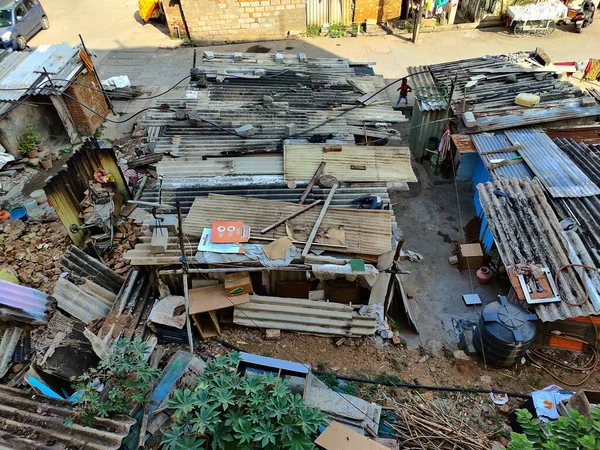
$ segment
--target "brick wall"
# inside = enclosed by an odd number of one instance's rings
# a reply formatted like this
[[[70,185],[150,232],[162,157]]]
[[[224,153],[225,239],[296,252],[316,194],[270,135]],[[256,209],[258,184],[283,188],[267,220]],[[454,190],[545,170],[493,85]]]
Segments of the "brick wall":
[[[187,34],[187,30],[180,2],[179,0],[161,0],[162,5],[165,15],[171,38],[188,38]],[[178,35],[177,29],[180,31]]]
[[[254,1],[232,0],[180,0],[191,39],[195,42],[210,43],[283,38],[291,30],[305,31],[306,26],[306,11],[305,0],[268,0]]]
[[[74,98],[99,114],[105,117],[110,114],[110,110],[102,92],[84,87],[89,86],[99,90],[100,88],[93,73],[86,71],[74,80],[83,85],[73,84],[66,90],[67,94]],[[80,133],[87,135],[92,135],[102,123],[103,119],[99,117],[68,97],[65,97],[66,104],[75,123]]]
[[[363,22],[367,19],[376,19],[379,24],[389,20],[399,18],[402,4],[402,0],[355,0],[355,8],[353,21],[359,23]]]

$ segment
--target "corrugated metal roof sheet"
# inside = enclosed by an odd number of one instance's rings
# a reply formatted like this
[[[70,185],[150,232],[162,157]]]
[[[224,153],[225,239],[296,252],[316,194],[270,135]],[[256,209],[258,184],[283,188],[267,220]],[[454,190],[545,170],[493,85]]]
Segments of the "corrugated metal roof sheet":
[[[578,167],[598,186],[600,186],[600,151],[597,151],[594,146],[589,146],[583,143],[576,142],[572,139],[554,139],[553,141]]]
[[[518,180],[513,178],[477,185],[480,201],[502,259],[506,265],[513,265],[517,263],[537,263],[549,268],[554,277],[559,268],[571,262],[569,245],[562,234],[563,230],[552,208],[548,203],[542,186],[538,179],[531,180]],[[565,270],[560,272],[558,285],[562,296],[566,301],[543,304],[533,306],[538,317],[544,322],[597,314],[592,304],[588,301],[581,306],[571,306],[567,302],[575,304],[587,297],[580,280],[573,270]],[[492,192],[496,189],[503,191],[509,197],[497,196]],[[595,286],[597,291],[600,286]]]
[[[410,150],[406,147],[341,145],[341,151],[325,151],[323,144],[296,144],[284,146],[284,176],[285,180],[302,181],[307,181],[311,179],[321,163],[326,162],[322,173],[334,176],[341,182],[375,182],[379,181],[390,182],[396,181],[405,182],[416,182],[417,180],[412,168]]]
[[[254,230],[260,230],[301,209],[301,205],[274,201],[219,195],[210,195],[204,198],[197,198],[183,223],[183,230],[186,235],[200,237],[205,227],[211,227],[214,220],[242,220]],[[343,230],[343,244],[334,244],[336,249],[344,253],[353,254],[379,255],[392,249],[391,220],[393,215],[391,211],[328,208],[319,230]],[[317,206],[286,222],[294,235],[294,241],[305,242],[317,218],[321,211],[321,207]],[[279,227],[263,235],[266,239],[276,239],[286,235],[286,227]],[[333,235],[329,237],[318,233],[315,239],[315,246],[332,244]]]
[[[97,450],[116,450],[120,448],[122,439],[128,435],[130,428],[136,421],[128,417],[124,417],[117,419],[96,419],[92,426],[84,426],[76,423],[71,427],[64,424],[64,420],[71,417],[73,413],[73,406],[65,401],[57,400],[0,385],[0,448],[17,450],[35,449],[70,450],[76,449]]]
[[[514,151],[497,153],[496,151],[513,146],[503,133],[482,133],[480,134],[471,135],[472,140],[481,158],[492,179],[507,178],[515,178],[519,179],[528,178],[532,178],[532,174],[524,162],[497,167],[491,162],[494,160],[502,159],[510,161],[515,157],[519,156],[518,152]]]
[[[573,163],[565,153],[539,128],[517,128],[503,132],[512,145],[523,145],[519,152],[533,172],[537,175],[553,197],[582,197],[600,194],[600,190],[577,165]]]
[[[463,154],[468,153],[477,153],[477,150],[474,145],[470,136],[469,135],[453,134],[451,137],[453,142],[459,153]]]
[[[541,104],[533,108],[518,107],[514,109],[506,110],[498,109],[483,113],[474,113],[477,123],[475,127],[465,128],[464,132],[469,133],[476,133],[484,131],[500,130],[523,126],[540,124],[571,119],[576,119],[588,117],[596,117],[600,115],[600,105],[582,107],[580,99],[565,99],[564,101]]]
[[[73,47],[67,43],[53,45],[42,45],[32,52],[13,52],[4,59],[0,71],[0,86],[4,89],[18,89],[11,91],[0,91],[0,101],[16,101],[26,94],[28,89],[37,86],[42,81],[44,68],[53,80],[53,83],[59,90],[69,84],[62,79],[71,79],[82,66],[78,56],[80,45]],[[32,93],[40,93],[47,95],[52,92],[51,88],[38,91],[28,91]]]
[[[42,324],[46,323],[45,316],[47,307],[48,295],[38,290],[27,287],[14,284],[0,279],[0,319],[8,321],[12,320],[34,324]]]
[[[79,286],[61,277],[57,282],[53,291],[53,296],[56,298],[59,308],[87,324],[94,319],[106,317],[110,311],[116,299],[115,294],[102,288],[87,279],[86,283]]]
[[[552,139],[572,139],[578,143],[593,144],[600,144],[600,126],[596,125],[591,126],[567,127],[544,129],[545,133]]]

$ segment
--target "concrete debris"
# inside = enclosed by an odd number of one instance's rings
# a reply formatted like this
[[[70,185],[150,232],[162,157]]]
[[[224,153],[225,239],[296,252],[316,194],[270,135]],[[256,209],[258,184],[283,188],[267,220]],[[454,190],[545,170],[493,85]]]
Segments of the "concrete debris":
[[[60,222],[42,223],[25,223],[21,221],[10,220],[5,222],[0,222],[0,266],[4,265],[9,266],[16,272],[21,283],[48,293],[52,291],[54,285],[63,271],[60,262],[68,244],[64,228]]]
[[[471,358],[462,350],[457,350],[453,352],[454,358],[457,359],[467,361],[471,360]]]

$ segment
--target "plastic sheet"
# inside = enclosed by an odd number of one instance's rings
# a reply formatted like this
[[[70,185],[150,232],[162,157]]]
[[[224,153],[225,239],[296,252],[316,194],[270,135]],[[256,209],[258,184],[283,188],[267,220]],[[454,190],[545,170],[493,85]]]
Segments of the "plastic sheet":
[[[541,2],[536,4],[522,5],[515,5],[507,8],[507,15],[514,21],[548,20],[563,18],[567,17],[568,8],[561,2],[557,0],[551,0],[546,2]]]

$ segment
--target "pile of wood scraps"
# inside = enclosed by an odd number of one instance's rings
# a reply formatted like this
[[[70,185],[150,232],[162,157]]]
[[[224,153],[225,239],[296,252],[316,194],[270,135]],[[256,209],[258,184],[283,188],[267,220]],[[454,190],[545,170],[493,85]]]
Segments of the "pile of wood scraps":
[[[486,450],[491,448],[488,436],[495,434],[498,430],[494,431],[488,435],[481,435],[469,425],[471,419],[465,410],[461,410],[459,398],[453,400],[437,399],[429,400],[417,393],[413,396],[408,396],[400,402],[395,402],[394,410],[398,419],[388,425],[395,431],[400,442],[400,448],[409,450],[414,449],[432,448],[444,450]]]

